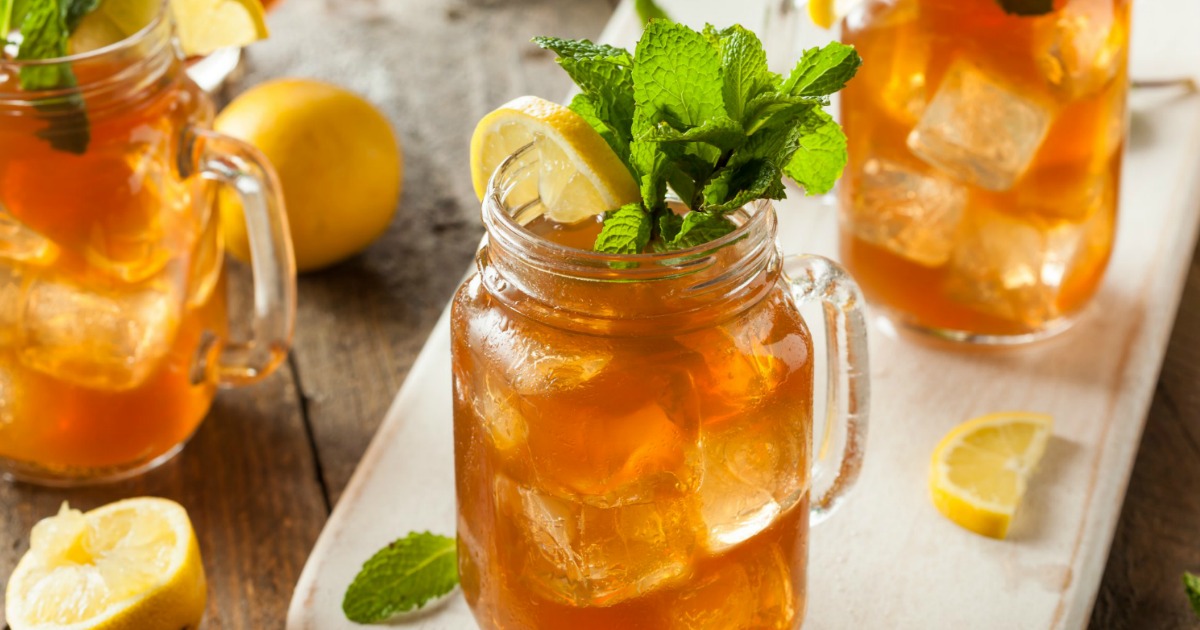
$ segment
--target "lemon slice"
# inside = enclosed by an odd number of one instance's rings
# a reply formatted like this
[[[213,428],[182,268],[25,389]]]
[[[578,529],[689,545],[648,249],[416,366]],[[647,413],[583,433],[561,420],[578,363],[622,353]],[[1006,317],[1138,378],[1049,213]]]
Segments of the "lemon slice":
[[[827,29],[831,28],[863,0],[809,0],[808,8],[809,16],[813,23],[822,28]]]
[[[170,0],[171,11],[175,20],[180,46],[184,54],[189,56],[209,54],[221,48],[246,46],[269,36],[265,18],[265,10],[260,0]]]
[[[205,607],[206,585],[198,545],[185,509],[170,500],[154,498],[139,498],[116,502],[83,514],[64,503],[58,515],[43,520],[33,527],[30,549],[19,562],[10,579],[6,591],[6,616],[12,630],[174,630],[198,628]]]
[[[933,453],[930,474],[930,488],[934,504],[945,516],[962,527],[982,535],[1001,539],[1005,537],[1027,486],[1028,481],[1044,452],[1052,432],[1052,419],[1049,415],[1026,412],[1006,412],[987,415],[970,420],[951,430],[940,442]]]
[[[477,125],[471,140],[471,163],[473,183],[478,197],[482,200],[485,195],[489,178],[505,158],[532,142],[540,154],[538,178],[525,178],[526,186],[536,183],[536,191],[529,191],[527,201],[539,196],[547,217],[561,223],[574,223],[640,199],[639,189],[630,172],[603,138],[580,116],[568,108],[533,96],[525,96],[516,99],[487,114]]]
[[[170,0],[170,7],[175,23],[180,46],[185,55],[194,56],[209,54],[220,48],[245,46],[268,36],[263,5],[259,0]],[[86,15],[72,35],[69,43],[72,53],[83,53],[113,44],[133,35],[148,25],[158,13],[161,4],[159,0],[103,0],[96,9]]]

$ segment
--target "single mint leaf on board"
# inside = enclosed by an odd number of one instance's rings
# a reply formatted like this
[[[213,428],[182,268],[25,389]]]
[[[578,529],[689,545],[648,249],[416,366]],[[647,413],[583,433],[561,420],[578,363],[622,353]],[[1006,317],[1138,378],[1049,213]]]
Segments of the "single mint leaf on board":
[[[374,623],[386,620],[399,613],[410,611],[450,592],[458,582],[455,538],[426,533],[411,532],[407,537],[397,540],[382,549],[367,561],[347,590],[342,605],[344,613],[349,620],[360,623]]]
[[[635,100],[644,117],[653,125],[664,121],[682,131],[698,126],[709,120],[727,115],[724,107],[719,53],[703,35],[683,25],[667,21],[655,20],[649,24],[638,43],[635,53],[636,62],[633,69],[634,92]]]
[[[654,0],[636,0],[635,5],[636,11],[643,25],[647,24],[654,19],[669,20],[671,19],[664,9],[658,6]]]
[[[785,173],[804,188],[807,195],[823,194],[831,190],[844,169],[847,159],[847,145],[846,138],[841,128],[823,109],[812,109],[801,128],[801,133],[798,140],[799,146],[784,168]]]
[[[613,254],[634,254],[642,252],[649,242],[651,234],[651,217],[637,204],[629,204],[606,214],[601,232],[597,237],[594,247],[595,251]]]
[[[735,25],[720,32],[719,39],[721,59],[722,82],[724,102],[729,117],[740,122],[745,122],[743,115],[747,104],[757,97],[765,93],[774,91],[777,87],[778,77],[768,70],[765,51],[758,37],[752,32],[739,25]]]
[[[1035,16],[1047,14],[1053,11],[1053,0],[997,0],[998,4],[1003,8],[1006,13],[1024,16]]]
[[[840,90],[856,73],[863,62],[854,47],[835,42],[831,42],[822,48],[813,48],[804,52],[802,57],[784,83],[781,92],[787,95],[813,97],[830,95]]]
[[[695,247],[722,237],[735,230],[737,226],[724,216],[696,211],[684,215],[679,231],[671,241],[668,248],[673,250]]]
[[[61,8],[56,0],[27,0],[24,4],[25,13],[20,28],[22,40],[17,52],[17,60],[44,60],[66,57],[69,34],[66,19],[66,11]],[[49,126],[36,132],[37,136],[47,141],[54,149],[75,154],[84,154],[90,142],[90,131],[82,98],[77,93],[36,99],[35,108],[49,120]],[[69,64],[24,65],[20,70],[19,82],[22,89],[31,92],[68,89],[77,85],[75,76]]]
[[[1197,617],[1200,617],[1200,576],[1193,574],[1189,572],[1185,572],[1182,577],[1185,590],[1192,608]]]

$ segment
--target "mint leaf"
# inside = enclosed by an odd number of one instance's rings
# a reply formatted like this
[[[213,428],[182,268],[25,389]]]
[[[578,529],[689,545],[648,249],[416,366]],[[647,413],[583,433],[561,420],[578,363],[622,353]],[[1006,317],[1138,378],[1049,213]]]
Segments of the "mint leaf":
[[[1182,577],[1185,590],[1194,613],[1200,618],[1200,577],[1189,572],[1185,572]]]
[[[583,101],[577,97],[572,101],[571,108],[585,118],[603,137],[628,166],[628,144],[633,139],[631,130],[635,113],[634,88],[632,72],[633,58],[627,50],[584,40],[570,40],[536,36],[534,43],[557,54],[559,64],[582,90]]]
[[[411,532],[407,537],[396,540],[367,560],[347,590],[343,600],[343,611],[349,620],[360,623],[373,623],[383,621],[399,613],[422,607],[431,600],[449,593],[458,583],[455,538],[426,533]]]
[[[725,116],[721,116],[706,121],[700,125],[684,131],[677,130],[664,123],[652,128],[641,136],[637,139],[660,143],[703,142],[724,150],[733,149],[745,142],[746,136],[741,125],[736,121]]]
[[[1032,16],[1043,15],[1049,13],[1053,10],[1053,0],[997,0],[998,4],[1002,7],[1005,12],[1013,15]]]
[[[847,145],[846,138],[841,128],[823,109],[812,109],[801,128],[801,133],[798,139],[799,147],[784,168],[785,173],[799,184],[804,187],[807,195],[823,194],[831,190],[844,169],[847,159]]]
[[[756,159],[737,166],[731,166],[719,171],[704,189],[704,203],[701,210],[707,213],[718,215],[735,210],[757,199],[768,198],[783,198],[784,189],[781,183],[782,174],[780,168],[770,161],[762,159]]]
[[[683,222],[683,217],[669,210],[660,214],[658,221],[659,236],[663,243],[670,243],[674,241],[682,228]]]
[[[762,128],[782,124],[793,124],[796,116],[804,114],[809,110],[822,105],[820,101],[805,97],[795,97],[777,93],[766,93],[752,99],[745,107],[744,124],[745,134],[754,135]]]
[[[684,249],[698,246],[722,237],[735,230],[737,226],[723,216],[711,214],[705,212],[693,211],[684,216],[678,233],[669,244],[668,250]]]
[[[703,35],[683,25],[671,22],[657,20],[650,23],[638,43],[635,53],[636,62],[633,69],[634,96],[636,104],[648,121],[654,124],[665,121],[673,127],[683,130],[702,125],[708,120],[727,115],[724,107],[720,57]]]
[[[584,93],[575,94],[569,106],[570,109],[581,116],[606,142],[613,150],[626,164],[632,172],[632,168],[628,162],[629,154],[629,142],[625,135],[616,129],[602,117],[592,96]]]
[[[743,123],[744,108],[755,98],[776,88],[778,79],[768,68],[765,51],[758,37],[752,32],[737,24],[720,33],[719,40],[721,51],[721,68],[724,103],[729,117]]]
[[[854,47],[835,42],[831,42],[822,48],[813,48],[804,52],[801,59],[784,83],[781,93],[794,96],[828,96],[840,90],[856,73],[862,62]]]
[[[22,40],[17,52],[17,60],[44,60],[66,57],[69,32],[67,25],[67,5],[60,6],[57,0],[27,0],[23,5],[24,16],[20,28]],[[65,96],[38,98],[34,107],[48,119],[50,125],[36,132],[37,136],[47,141],[55,149],[75,154],[84,154],[90,142],[90,131],[82,98],[77,94],[69,94]],[[62,64],[26,65],[21,68],[19,78],[20,87],[26,91],[41,91],[73,88],[78,84],[69,64]]]
[[[616,210],[606,213],[601,233],[597,237],[594,247],[595,251],[616,254],[635,254],[643,251],[649,242],[651,234],[651,222],[650,217],[639,204],[628,204]]]
[[[635,5],[636,11],[642,23],[647,25],[652,19],[670,20],[669,15],[652,0],[636,0]]]
[[[639,186],[645,208],[652,210],[663,205],[667,191],[664,175],[664,170],[667,166],[667,157],[656,143],[646,141],[636,140],[630,143],[630,164]]]

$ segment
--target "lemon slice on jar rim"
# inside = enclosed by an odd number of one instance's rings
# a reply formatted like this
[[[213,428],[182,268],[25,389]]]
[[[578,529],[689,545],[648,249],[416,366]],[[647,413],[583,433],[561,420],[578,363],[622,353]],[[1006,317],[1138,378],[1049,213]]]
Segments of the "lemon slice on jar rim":
[[[268,37],[264,8],[259,0],[169,0],[168,5],[175,23],[178,42],[183,53],[188,56],[206,55],[222,48],[243,47]],[[83,18],[69,40],[73,54],[85,52],[113,44],[135,34],[149,24],[157,14],[162,4],[161,0],[101,0],[97,7]]]
[[[1050,415],[1019,411],[994,413],[969,420],[951,430],[938,444],[932,455],[929,481],[932,501],[939,511],[950,520],[970,531],[993,538],[1005,538],[1032,476],[1046,448],[1052,433],[1053,421]]]
[[[14,630],[145,630],[149,628],[198,629],[206,604],[206,584],[198,544],[186,512],[179,504],[161,498],[138,498],[119,501],[82,514],[64,503],[58,514],[36,523],[30,537],[30,550],[22,557],[9,580],[5,595],[7,620]]]
[[[587,121],[567,107],[533,96],[523,96],[503,105],[482,118],[477,125],[471,140],[470,155],[472,178],[476,194],[481,201],[485,196],[489,179],[505,158],[532,142],[540,156],[538,178],[524,180],[537,183],[537,190],[520,193],[529,200],[539,196],[548,218],[560,223],[575,223],[640,199],[639,189],[630,172],[604,139]]]

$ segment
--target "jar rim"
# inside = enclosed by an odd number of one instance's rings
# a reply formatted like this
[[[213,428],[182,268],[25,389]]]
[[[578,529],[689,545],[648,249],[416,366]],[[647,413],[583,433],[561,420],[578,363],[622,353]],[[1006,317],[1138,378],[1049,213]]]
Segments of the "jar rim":
[[[168,20],[170,0],[159,0],[159,7],[149,22],[136,32],[118,41],[96,49],[65,56],[46,59],[18,60],[7,60],[0,61],[0,66],[6,65],[18,68],[48,66],[75,63],[94,60],[134,47],[150,37],[162,24]]]
[[[733,231],[719,238],[688,248],[666,252],[651,252],[635,254],[616,254],[575,248],[540,237],[518,223],[504,198],[506,180],[521,161],[529,158],[535,145],[531,142],[505,158],[490,177],[483,202],[483,217],[489,240],[500,240],[502,246],[567,271],[575,271],[579,275],[592,275],[585,270],[602,270],[601,275],[610,277],[615,273],[623,280],[671,277],[703,268],[715,252],[759,234],[763,241],[773,245],[774,221],[773,205],[769,199],[754,200],[739,211],[745,218]]]

